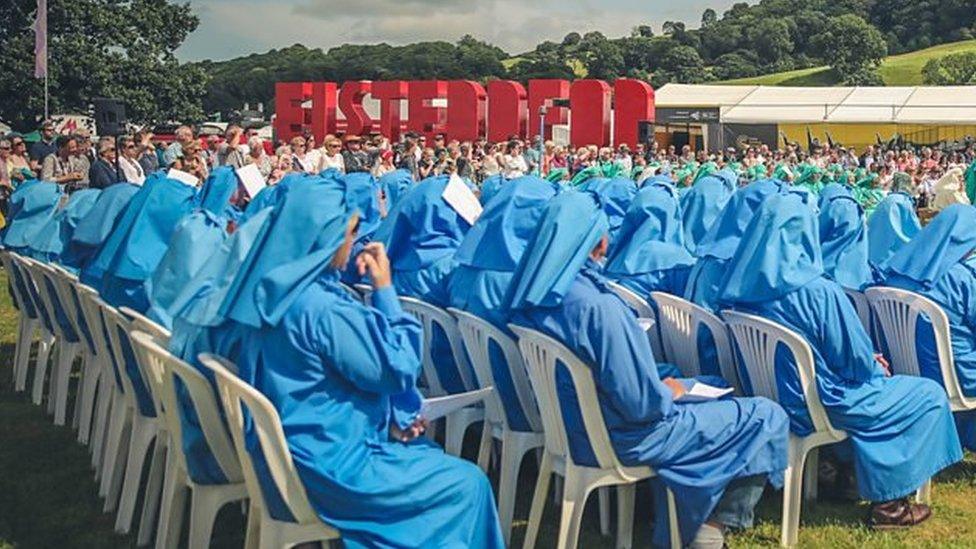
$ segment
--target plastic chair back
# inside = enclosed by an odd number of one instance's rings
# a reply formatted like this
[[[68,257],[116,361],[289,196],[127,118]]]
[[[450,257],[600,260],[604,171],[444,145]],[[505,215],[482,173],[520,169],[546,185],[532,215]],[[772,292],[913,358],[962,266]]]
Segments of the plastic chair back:
[[[131,334],[132,343],[140,350],[150,367],[163,373],[160,396],[163,407],[169,413],[162,413],[167,428],[176,443],[171,450],[183,471],[188,471],[185,454],[182,449],[182,425],[181,418],[182,410],[176,390],[176,379],[180,380],[188,394],[211,452],[229,483],[243,483],[243,474],[230,434],[226,431],[214,390],[208,380],[197,370],[172,354],[163,346],[164,342],[148,333],[137,330]]]
[[[116,361],[112,343],[109,336],[108,322],[103,318],[102,309],[110,306],[104,303],[93,288],[79,282],[76,287],[82,312],[85,318],[94,342],[96,351],[96,357],[103,361],[113,371],[112,381],[119,392],[125,393],[125,383],[120,371],[120,366]]]
[[[118,310],[131,321],[133,328],[145,332],[157,340],[164,346],[168,346],[171,335],[170,331],[156,322],[142,314],[128,307],[122,307]]]
[[[731,330],[741,357],[741,364],[747,373],[754,395],[765,397],[777,402],[779,401],[776,379],[776,352],[781,343],[792,354],[798,374],[808,413],[815,431],[828,433],[840,440],[847,436],[844,433],[833,428],[820,399],[816,383],[814,359],[811,347],[805,339],[795,332],[777,323],[758,316],[728,310],[724,310],[722,314]]]
[[[340,283],[340,285],[345,292],[351,297],[355,300],[361,303],[363,302],[363,295],[352,287],[344,283]]]
[[[658,305],[660,328],[666,355],[681,371],[686,378],[701,375],[701,363],[698,342],[698,333],[703,325],[710,333],[718,355],[719,367],[722,377],[737,389],[741,388],[737,374],[726,325],[721,319],[703,308],[680,297],[661,292],[653,292],[652,297]]]
[[[14,272],[13,259],[12,257],[13,253],[4,249],[0,249],[0,262],[7,274],[8,278],[8,283],[12,290],[14,304],[20,313],[29,317],[29,309],[24,306],[24,298],[21,294],[19,283],[17,284]]]
[[[77,320],[77,316],[72,297],[66,294],[59,276],[53,266],[33,259],[32,265],[43,288],[42,292],[47,298],[53,317],[57,335],[66,341],[74,343],[84,340]],[[65,319],[65,324],[61,324],[61,319]]]
[[[644,298],[628,288],[615,282],[609,282],[608,285],[618,297],[625,301],[630,307],[636,311],[639,317],[646,318],[654,320],[654,327],[647,332],[655,359],[661,361],[670,361],[674,359],[666,354],[667,350],[662,343],[661,330],[657,312],[654,309]]]
[[[95,355],[97,350],[93,336],[88,325],[87,318],[83,311],[77,287],[79,283],[76,275],[55,264],[49,264],[48,266],[53,274],[55,282],[70,320],[72,321],[80,340],[91,356]]]
[[[497,388],[491,368],[490,350],[492,342],[500,349],[505,359],[519,405],[532,431],[540,434],[543,430],[543,425],[522,356],[514,339],[480,317],[467,312],[452,308],[448,311],[454,315],[466,349],[481,387],[494,386],[496,390],[486,400],[490,417],[497,417],[506,430],[510,429],[502,400],[498,393]]]
[[[61,338],[60,328],[54,315],[54,309],[48,298],[46,285],[35,267],[35,261],[27,257],[21,256],[15,260],[24,279],[24,283],[31,295],[32,301],[37,309],[43,327],[50,333]]]
[[[19,296],[20,304],[25,306],[20,310],[30,318],[36,320],[40,320],[40,316],[39,309],[42,305],[35,302],[33,293],[29,287],[31,280],[24,270],[23,263],[23,257],[14,252],[8,252],[9,256],[11,281],[15,289],[15,293]]]
[[[873,287],[866,290],[865,295],[876,317],[888,346],[891,357],[892,373],[916,376],[921,375],[916,346],[916,326],[920,315],[925,315],[931,323],[934,332],[937,354],[940,364],[943,385],[953,407],[971,408],[976,406],[976,399],[967,399],[962,391],[955,368],[951,340],[951,330],[947,316],[940,306],[928,298],[913,292],[896,288],[884,287]]]
[[[573,463],[559,397],[556,380],[557,364],[563,364],[571,376],[589,444],[596,458],[599,468],[616,470],[621,476],[627,476],[613,449],[600,406],[595,383],[590,368],[571,351],[554,339],[537,331],[515,325],[508,325],[518,338],[518,345],[525,361],[532,387],[537,397],[543,426],[546,451],[567,462]]]
[[[299,477],[289,450],[277,411],[266,397],[232,373],[237,368],[224,359],[213,355],[201,354],[199,358],[202,364],[214,373],[238,458],[240,462],[248,492],[252,498],[263,500],[263,492],[258,479],[258,475],[245,442],[245,414],[246,410],[266,461],[268,470],[281,497],[291,514],[300,523],[320,523],[319,519],[308,500],[305,488]]]
[[[855,308],[862,325],[869,334],[869,336],[872,332],[871,319],[871,307],[864,293],[850,288],[842,288],[845,293]]]
[[[471,369],[468,365],[468,359],[463,346],[462,338],[454,318],[447,311],[418,299],[407,297],[399,297],[400,303],[403,310],[415,316],[421,323],[423,327],[423,345],[422,356],[423,372],[429,391],[428,397],[441,396],[446,394],[437,372],[431,351],[434,331],[435,326],[440,328],[447,338],[454,358],[454,363],[458,370],[458,374],[466,391],[478,389],[477,381],[469,378]]]
[[[140,376],[140,381],[147,393],[157,417],[162,413],[161,406],[158,396],[154,390],[159,385],[156,376],[151,372],[146,371],[128,335],[132,332],[131,322],[114,307],[100,300],[103,318],[108,329],[108,336],[124,388],[125,396],[140,414],[149,415],[149,411],[140,407],[141,402],[129,373],[124,348],[127,344],[132,351],[136,367],[136,375]]]

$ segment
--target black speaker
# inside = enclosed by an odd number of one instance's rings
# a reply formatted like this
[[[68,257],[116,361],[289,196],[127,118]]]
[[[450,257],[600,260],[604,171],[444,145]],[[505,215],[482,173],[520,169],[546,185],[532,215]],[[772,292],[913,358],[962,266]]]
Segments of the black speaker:
[[[638,142],[646,145],[651,143],[654,139],[655,133],[655,123],[651,121],[638,121]]]
[[[125,133],[125,121],[126,117],[124,104],[121,100],[108,98],[95,98],[93,101],[96,132],[99,136],[117,136]]]

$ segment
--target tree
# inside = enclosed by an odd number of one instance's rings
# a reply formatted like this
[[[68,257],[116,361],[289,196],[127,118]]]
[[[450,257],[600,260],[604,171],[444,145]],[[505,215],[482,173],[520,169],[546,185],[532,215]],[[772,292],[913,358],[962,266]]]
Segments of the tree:
[[[702,15],[701,23],[701,27],[704,28],[709,26],[717,22],[718,18],[717,14],[715,10],[711,8],[707,8]]]
[[[607,39],[601,32],[588,32],[583,37],[579,45],[579,50],[581,54],[581,60],[587,68],[588,77],[601,79],[612,80],[617,78],[625,72],[624,58],[620,47],[614,42]]]
[[[756,53],[764,60],[771,63],[775,63],[788,56],[793,50],[794,46],[787,22],[783,19],[764,19],[747,28],[746,35]]]
[[[198,20],[187,4],[179,4],[166,0],[48,0],[49,87],[52,113],[70,111],[87,113],[93,97],[116,97],[125,101],[130,121],[140,123],[159,122],[169,120],[198,121],[203,118],[201,103],[207,81],[207,73],[199,65],[178,63],[173,52],[197,26]],[[0,116],[19,129],[32,128],[43,112],[43,80],[33,78],[33,42],[34,0],[9,0],[0,6],[0,73],[5,75],[0,81]]]
[[[650,38],[654,36],[654,32],[650,25],[645,24],[636,26],[632,31],[631,36],[636,37]]]
[[[578,44],[582,39],[581,35],[577,32],[570,32],[563,38],[562,45],[565,46],[574,46]]]
[[[925,84],[941,86],[950,85],[969,85],[976,84],[976,52],[964,52],[933,59],[927,62],[922,69],[922,73]]]
[[[854,85],[869,82],[879,82],[881,78],[876,75],[877,68],[887,53],[886,42],[881,32],[856,15],[847,14],[829,19],[825,31],[812,39],[814,47],[819,50],[824,61],[836,71],[843,82]]]
[[[752,77],[759,74],[760,70],[755,61],[748,59],[743,53],[729,53],[721,56],[715,60],[714,75],[718,79],[723,80]]]

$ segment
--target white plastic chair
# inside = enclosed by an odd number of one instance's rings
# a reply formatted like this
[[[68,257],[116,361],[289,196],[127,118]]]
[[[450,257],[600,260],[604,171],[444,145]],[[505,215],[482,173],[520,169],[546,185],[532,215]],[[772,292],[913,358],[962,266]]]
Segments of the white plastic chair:
[[[371,305],[371,296],[373,292],[373,287],[369,284],[359,283],[353,285],[353,288],[360,294],[362,302],[366,305]]]
[[[789,464],[785,477],[781,544],[786,548],[797,544],[803,485],[807,486],[806,499],[811,500],[817,497],[818,447],[842,441],[848,437],[846,433],[833,427],[821,402],[817,388],[814,358],[810,346],[803,337],[779,324],[757,316],[728,310],[722,313],[732,331],[754,394],[778,401],[778,392],[776,382],[775,357],[778,346],[783,344],[794,358],[808,412],[814,431],[803,438],[790,433]],[[920,502],[929,502],[931,493],[931,480],[917,491],[916,499]]]
[[[459,377],[466,391],[476,390],[478,386],[475,380],[471,379],[468,360],[456,321],[447,311],[418,299],[407,297],[399,297],[400,303],[403,310],[415,316],[423,326],[422,368],[427,387],[425,397],[443,396],[447,394],[440,381],[431,350],[435,326],[439,327],[446,336],[450,346]],[[483,420],[485,416],[484,407],[468,406],[448,415],[445,419],[445,452],[455,456],[461,457],[464,434],[471,425]]]
[[[869,335],[873,332],[871,324],[871,308],[868,300],[865,294],[857,290],[849,288],[843,288],[843,290],[856,309],[859,320]]]
[[[544,427],[545,449],[533,498],[529,521],[523,547],[534,548],[540,525],[551,475],[555,473],[564,478],[562,509],[557,546],[561,549],[574,549],[577,545],[583,511],[587,497],[592,490],[604,486],[617,486],[618,520],[617,547],[630,547],[632,539],[635,486],[637,482],[655,476],[655,472],[649,467],[627,467],[620,463],[613,449],[602,414],[592,373],[588,367],[568,349],[554,339],[530,329],[510,324],[509,328],[518,336],[518,345],[525,362],[534,392],[538,400],[542,423]],[[579,465],[574,462],[569,449],[568,437],[562,417],[556,381],[557,363],[563,364],[571,376],[589,442],[598,463],[596,467]],[[681,546],[673,493],[667,488],[667,501],[671,546],[677,548]]]
[[[639,317],[653,319],[656,325],[647,331],[651,345],[652,351],[656,359],[660,361],[669,361],[673,359],[666,354],[666,350],[663,345],[660,330],[662,329],[657,317],[658,315],[648,302],[642,297],[628,288],[615,282],[609,282],[608,285],[613,292],[628,304],[632,308],[636,311]]]
[[[37,285],[36,276],[30,266],[30,259],[19,255],[13,255],[13,262],[38,316],[41,341],[36,358],[31,391],[32,402],[36,405],[40,405],[43,401],[44,385],[47,375],[49,359],[52,351],[57,343],[53,325],[53,319]],[[26,376],[26,370],[20,374]],[[23,382],[26,384],[26,377]]]
[[[19,256],[12,252],[5,251],[0,255],[0,259],[8,275],[8,280],[13,290],[14,298],[19,310],[19,322],[17,343],[15,348],[14,369],[14,390],[22,393],[26,388],[26,382],[28,377],[30,352],[35,338],[35,334],[42,329],[41,319],[29,291],[26,291],[24,276],[16,262],[19,261]],[[47,356],[49,347],[53,341],[47,341],[42,337],[38,343],[38,357]]]
[[[545,446],[541,420],[526,369],[517,345],[514,339],[484,320],[472,314],[455,309],[448,309],[457,319],[457,325],[481,387],[494,386],[496,390],[485,400],[487,424],[483,430],[478,462],[483,470],[487,470],[492,439],[501,440],[500,470],[498,504],[500,521],[506,545],[510,543],[512,523],[517,492],[520,466],[525,454],[531,450]],[[492,342],[500,349],[505,358],[518,401],[529,426],[530,431],[516,431],[509,426],[502,399],[498,394],[490,359],[490,349]]]
[[[229,433],[225,429],[213,388],[210,383],[199,371],[173,355],[163,346],[165,341],[137,329],[130,338],[146,362],[147,369],[161,372],[161,389],[159,394],[169,439],[166,455],[165,482],[162,493],[162,511],[159,516],[156,547],[160,549],[176,547],[180,537],[187,491],[191,497],[190,529],[188,546],[192,549],[209,547],[214,522],[219,511],[226,503],[247,499],[248,495],[239,461]],[[195,411],[207,443],[227,482],[223,484],[197,484],[190,478],[182,443],[181,408],[176,390],[178,380],[183,385]],[[152,515],[144,510],[138,545],[149,543],[150,528],[143,534],[142,525],[151,524]],[[249,522],[247,546],[256,542],[253,531],[254,525]],[[252,509],[249,521],[257,521],[257,513]]]
[[[354,288],[344,283],[340,283],[340,285],[344,291],[346,291],[348,295],[357,301],[362,303],[364,298],[362,294]]]
[[[894,374],[921,376],[916,349],[916,325],[921,315],[925,315],[931,323],[935,338],[937,355],[939,359],[942,376],[942,384],[946,391],[951,409],[956,412],[976,409],[976,398],[966,396],[963,392],[954,363],[951,341],[951,330],[947,316],[941,307],[933,301],[921,295],[901,289],[886,287],[874,287],[866,290],[865,295],[879,323],[891,354],[891,367]]]
[[[340,533],[320,519],[309,502],[305,488],[299,476],[288,447],[278,414],[271,402],[259,392],[232,373],[236,367],[218,356],[203,354],[199,357],[203,365],[214,371],[220,395],[251,502],[252,513],[260,518],[260,523],[249,522],[249,533],[252,524],[260,533],[259,547],[263,549],[282,548],[305,542],[340,540]],[[267,469],[282,499],[295,521],[287,522],[272,518],[267,510],[261,486],[245,441],[244,409],[249,413],[251,423],[266,461]]]
[[[718,355],[719,369],[723,378],[741,395],[741,388],[735,368],[735,364],[726,325],[721,319],[703,308],[680,297],[661,292],[652,292],[651,296],[658,305],[658,319],[666,357],[680,369],[684,377],[693,377],[701,375],[701,363],[698,342],[698,334],[702,326],[710,332]]]

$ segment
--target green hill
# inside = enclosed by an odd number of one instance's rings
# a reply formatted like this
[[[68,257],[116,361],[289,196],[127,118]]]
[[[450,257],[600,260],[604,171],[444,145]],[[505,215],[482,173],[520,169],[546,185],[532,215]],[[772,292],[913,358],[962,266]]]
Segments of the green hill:
[[[976,40],[966,40],[937,46],[908,53],[887,57],[880,68],[880,73],[886,85],[895,86],[924,85],[921,72],[923,67],[929,60],[951,54],[976,50]],[[815,67],[811,68],[771,74],[748,78],[723,81],[718,84],[741,85],[819,86],[830,86],[839,84],[838,76],[828,67]]]

